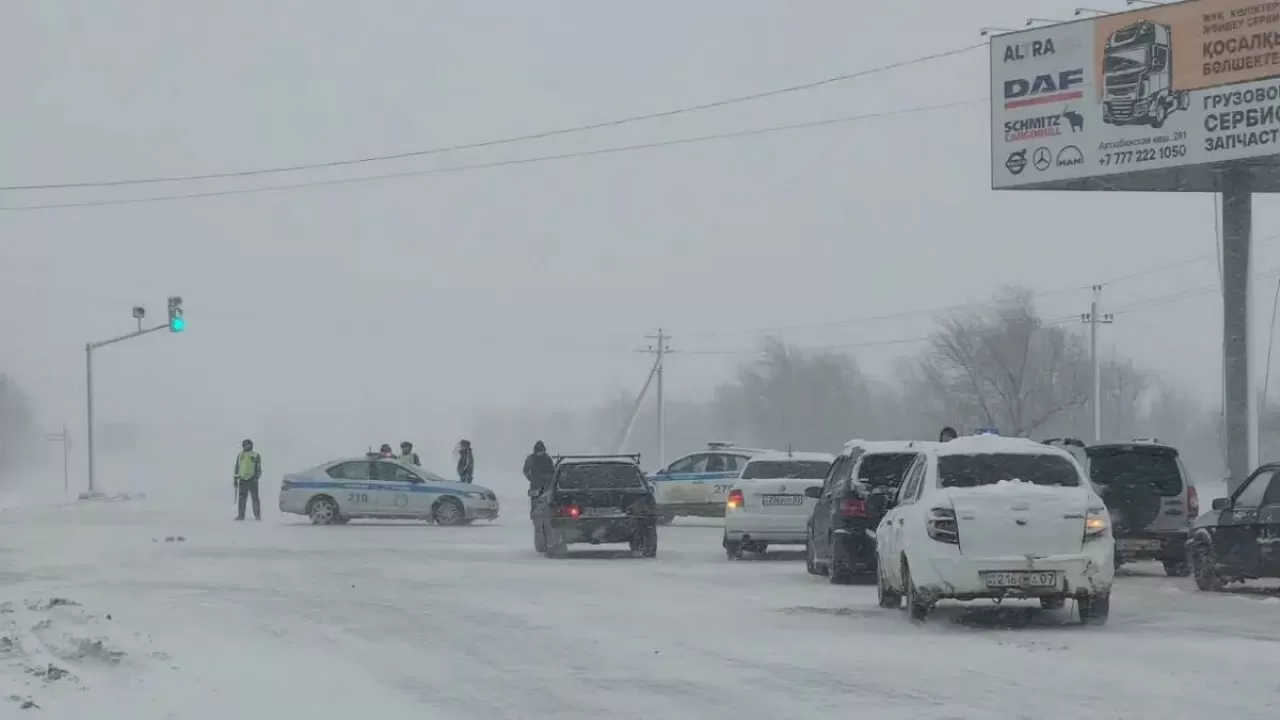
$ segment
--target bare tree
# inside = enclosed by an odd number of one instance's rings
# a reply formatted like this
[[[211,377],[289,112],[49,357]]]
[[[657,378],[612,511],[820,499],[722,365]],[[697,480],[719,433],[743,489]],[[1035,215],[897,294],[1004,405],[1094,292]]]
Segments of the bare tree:
[[[941,329],[931,337],[929,351],[919,364],[921,375],[934,392],[944,396],[957,414],[956,421],[997,427],[1007,434],[1026,436],[1056,416],[1087,401],[1083,373],[1087,365],[1082,339],[1059,326],[1046,323],[1037,315],[1029,291],[1007,288],[997,299],[993,309],[956,315],[940,321]]]

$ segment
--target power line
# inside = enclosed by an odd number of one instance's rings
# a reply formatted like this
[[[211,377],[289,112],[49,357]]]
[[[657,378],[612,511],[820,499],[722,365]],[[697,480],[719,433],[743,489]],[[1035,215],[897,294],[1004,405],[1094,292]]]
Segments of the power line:
[[[0,191],[25,191],[119,186],[181,182],[246,177],[365,164],[505,145],[566,135],[660,119],[809,90],[858,78],[967,53],[988,46],[984,43],[945,51],[804,83],[657,112],[485,141],[360,158],[227,172],[110,180],[0,186]]]
[[[268,186],[106,200],[80,201],[12,206],[0,206],[0,211],[25,211],[148,203],[272,192],[360,183],[374,181],[492,169],[606,155],[753,136],[868,120],[987,103],[988,99],[982,98],[823,119],[812,121],[651,142],[480,163],[452,167],[395,172],[344,178],[309,181]]]

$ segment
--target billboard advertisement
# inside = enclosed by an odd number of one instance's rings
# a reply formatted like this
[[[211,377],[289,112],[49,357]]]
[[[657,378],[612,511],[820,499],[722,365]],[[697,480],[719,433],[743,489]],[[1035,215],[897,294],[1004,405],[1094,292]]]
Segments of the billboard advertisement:
[[[1280,0],[1192,0],[997,36],[991,40],[992,187],[1008,188],[1280,154]]]

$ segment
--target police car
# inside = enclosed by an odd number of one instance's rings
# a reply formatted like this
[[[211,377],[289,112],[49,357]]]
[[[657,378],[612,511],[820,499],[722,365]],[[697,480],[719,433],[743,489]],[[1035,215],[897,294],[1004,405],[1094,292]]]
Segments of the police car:
[[[283,476],[279,498],[279,508],[281,512],[308,516],[316,525],[343,524],[354,518],[429,520],[440,525],[463,525],[478,519],[492,520],[498,516],[499,506],[494,491],[478,485],[449,481],[422,468],[402,463],[395,459],[372,454],[361,457],[333,460],[302,472]]]
[[[750,458],[770,450],[739,447],[730,442],[709,442],[705,450],[683,456],[648,477],[648,481],[654,486],[660,523],[669,524],[677,516],[724,517],[726,496]]]

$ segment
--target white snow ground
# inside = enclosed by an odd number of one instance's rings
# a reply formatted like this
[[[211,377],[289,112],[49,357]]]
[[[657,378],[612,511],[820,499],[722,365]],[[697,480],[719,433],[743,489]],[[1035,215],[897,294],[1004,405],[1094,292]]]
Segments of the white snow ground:
[[[869,713],[882,719],[1000,718],[1274,718],[1280,716],[1280,595],[1274,589],[1203,595],[1189,579],[1165,579],[1154,565],[1127,570],[1119,580],[1109,626],[1078,628],[1068,612],[970,610],[944,605],[924,627],[877,607],[873,587],[836,587],[806,574],[798,553],[732,563],[724,559],[717,522],[684,522],[660,530],[659,558],[647,561],[587,548],[557,562],[533,553],[524,497],[505,498],[504,517],[496,524],[449,529],[419,524],[367,524],[322,528],[276,513],[272,492],[263,523],[231,523],[229,502],[197,509],[152,496],[142,501],[11,508],[0,515],[0,718],[262,718],[599,719],[824,718]]]

